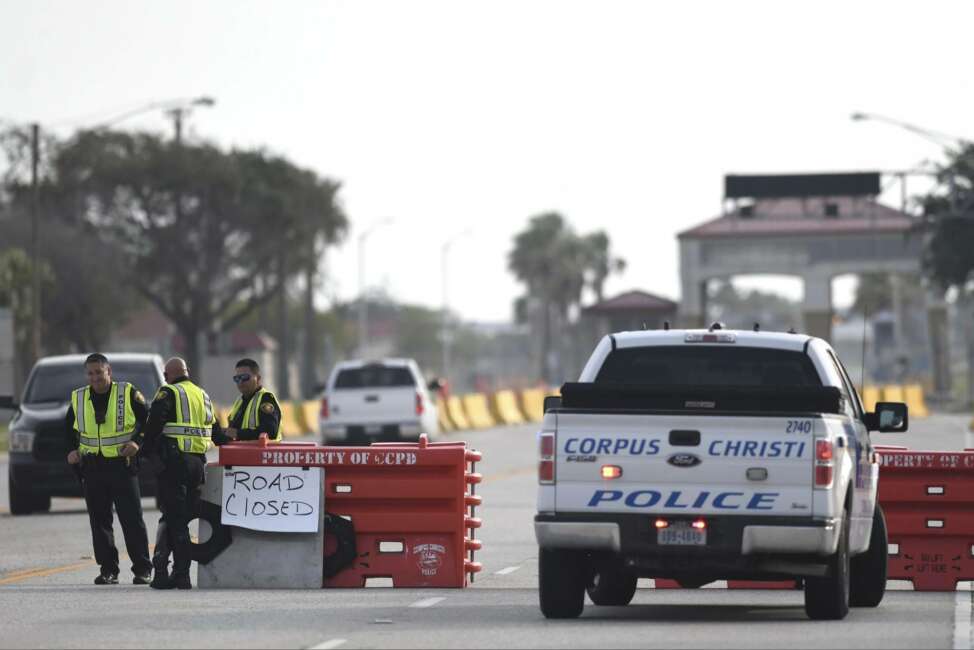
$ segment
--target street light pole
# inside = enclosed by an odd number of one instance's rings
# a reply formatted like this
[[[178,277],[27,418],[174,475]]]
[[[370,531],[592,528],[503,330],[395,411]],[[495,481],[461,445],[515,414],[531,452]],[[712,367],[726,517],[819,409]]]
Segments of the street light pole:
[[[457,240],[472,233],[470,228],[454,235],[443,242],[441,249],[441,266],[442,300],[441,327],[441,371],[445,379],[449,382],[451,373],[450,366],[450,350],[452,333],[449,326],[448,289],[448,262],[449,250]]]
[[[365,244],[367,239],[374,231],[383,226],[393,223],[394,219],[390,216],[375,223],[359,235],[358,240],[358,279],[359,289],[358,322],[359,339],[358,344],[358,356],[364,359],[367,346],[368,330],[367,298],[365,294]]]

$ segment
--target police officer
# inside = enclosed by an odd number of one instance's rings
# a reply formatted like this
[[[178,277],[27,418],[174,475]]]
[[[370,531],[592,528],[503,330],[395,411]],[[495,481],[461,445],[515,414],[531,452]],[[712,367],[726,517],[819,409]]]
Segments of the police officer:
[[[261,433],[266,433],[271,441],[280,440],[282,412],[276,396],[262,385],[262,379],[258,363],[252,359],[246,358],[236,362],[233,378],[240,395],[232,406],[228,420],[228,428],[222,432],[230,440],[256,440]]]
[[[152,403],[145,429],[145,446],[158,455],[163,468],[159,478],[168,547],[172,550],[174,561],[172,577],[157,569],[151,584],[153,588],[166,589],[170,588],[191,589],[192,585],[189,574],[191,545],[188,525],[197,510],[202,486],[205,480],[206,451],[212,446],[211,440],[215,419],[211,400],[205,391],[190,381],[187,367],[184,359],[174,358],[167,361],[165,368],[166,385],[162,386]]]
[[[89,385],[73,391],[66,419],[70,452],[66,458],[69,464],[81,467],[83,488],[91,527],[95,558],[100,567],[100,573],[93,582],[98,585],[118,584],[119,558],[114,540],[112,505],[118,515],[134,575],[133,584],[148,584],[151,572],[146,528],[143,517],[136,456],[142,441],[142,430],[146,420],[145,397],[129,383],[113,381],[111,367],[104,355],[96,353],[88,356],[84,362]]]

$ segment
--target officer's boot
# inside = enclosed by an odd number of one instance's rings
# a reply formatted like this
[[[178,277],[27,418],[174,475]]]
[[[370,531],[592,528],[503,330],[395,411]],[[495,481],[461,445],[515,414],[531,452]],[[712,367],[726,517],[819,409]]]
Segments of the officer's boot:
[[[166,534],[166,526],[164,520],[159,523],[152,561],[154,572],[150,587],[157,589],[169,589],[173,588],[172,581],[168,571],[170,550]]]
[[[171,580],[173,587],[179,589],[192,589],[192,585],[189,573],[191,564],[190,547],[187,539],[185,543],[177,543],[173,551],[174,559]]]

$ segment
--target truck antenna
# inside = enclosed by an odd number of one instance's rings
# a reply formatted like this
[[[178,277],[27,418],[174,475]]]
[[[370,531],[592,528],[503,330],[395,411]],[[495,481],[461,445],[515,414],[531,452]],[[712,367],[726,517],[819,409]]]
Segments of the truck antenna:
[[[663,328],[666,332],[667,331],[670,329],[670,322],[667,320],[666,319],[663,323]]]
[[[759,332],[760,330],[760,324],[757,322],[755,322],[753,327],[753,331],[755,332]]]

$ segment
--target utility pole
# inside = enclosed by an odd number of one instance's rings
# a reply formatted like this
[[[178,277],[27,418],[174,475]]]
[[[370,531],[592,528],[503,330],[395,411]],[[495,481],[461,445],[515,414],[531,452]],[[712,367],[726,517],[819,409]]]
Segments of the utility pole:
[[[31,357],[30,364],[24,364],[25,368],[32,366],[40,356],[41,344],[40,320],[41,298],[39,239],[39,198],[38,175],[40,151],[39,143],[40,133],[40,125],[34,122],[31,126],[31,199],[30,203],[31,221],[31,266],[32,294],[31,317]]]
[[[457,240],[472,233],[469,228],[444,241],[441,250],[441,286],[442,294],[441,323],[441,371],[444,379],[450,381],[451,368],[450,349],[452,341],[452,333],[449,323],[448,280],[449,275],[448,268],[448,262],[449,250]]]
[[[393,223],[393,217],[387,217],[377,222],[360,234],[358,240],[358,273],[359,293],[358,316],[358,357],[365,358],[368,344],[368,323],[367,300],[365,286],[366,282],[365,273],[365,244],[368,237],[379,227]]]

